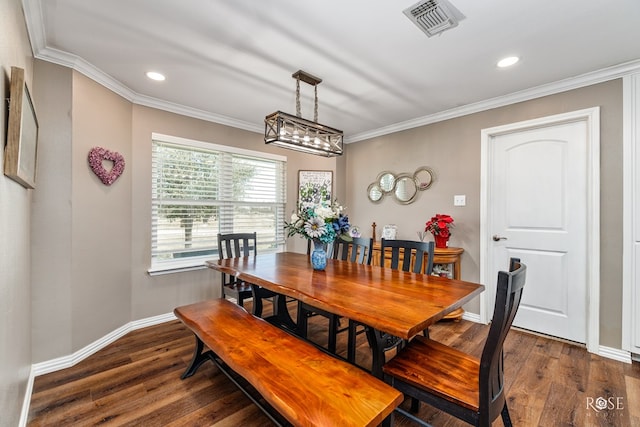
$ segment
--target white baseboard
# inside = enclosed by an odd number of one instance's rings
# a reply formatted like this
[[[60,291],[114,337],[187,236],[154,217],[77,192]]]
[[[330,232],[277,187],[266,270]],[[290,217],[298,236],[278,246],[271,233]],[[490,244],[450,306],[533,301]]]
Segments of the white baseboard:
[[[632,363],[632,356],[630,352],[624,350],[612,348],[611,347],[599,346],[598,353],[599,356],[611,359],[625,363],[630,364]],[[465,311],[462,317],[463,319],[478,323],[481,323],[479,314],[472,313]],[[536,333],[529,331],[525,331],[531,333]]]
[[[130,322],[87,346],[70,355],[57,358],[49,361],[37,363],[32,365],[26,388],[19,426],[26,427],[28,419],[30,403],[35,377],[67,368],[71,367],[95,353],[130,332],[139,329],[171,321],[177,319],[173,313],[165,314]]]
[[[64,369],[71,367],[95,353],[101,349],[114,342],[121,337],[134,330],[167,322],[176,319],[174,313],[165,314],[130,322],[72,354],[47,361],[38,363],[32,365],[32,373],[34,377]]]
[[[599,356],[615,360],[629,364],[633,363],[632,362],[631,353],[627,351],[603,346],[599,346],[598,353]]]
[[[26,427],[27,425],[31,398],[33,390],[34,379],[35,379],[33,366],[32,366],[29,374],[25,392],[19,423],[19,427]]]
[[[477,323],[481,323],[480,319],[480,315],[475,313],[471,313],[467,311],[466,310],[463,314],[462,319],[470,321]]]

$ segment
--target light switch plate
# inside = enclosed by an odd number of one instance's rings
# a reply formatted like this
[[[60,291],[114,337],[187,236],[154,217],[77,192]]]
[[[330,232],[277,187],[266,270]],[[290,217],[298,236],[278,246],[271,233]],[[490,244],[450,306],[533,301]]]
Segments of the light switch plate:
[[[465,206],[466,204],[466,195],[454,195],[454,206]]]

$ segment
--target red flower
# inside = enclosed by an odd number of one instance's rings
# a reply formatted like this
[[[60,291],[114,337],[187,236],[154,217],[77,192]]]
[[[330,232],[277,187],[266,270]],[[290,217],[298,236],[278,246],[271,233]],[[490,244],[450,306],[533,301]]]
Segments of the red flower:
[[[425,223],[425,231],[431,232],[434,236],[451,237],[450,227],[452,229],[454,220],[451,216],[444,214],[437,214]]]

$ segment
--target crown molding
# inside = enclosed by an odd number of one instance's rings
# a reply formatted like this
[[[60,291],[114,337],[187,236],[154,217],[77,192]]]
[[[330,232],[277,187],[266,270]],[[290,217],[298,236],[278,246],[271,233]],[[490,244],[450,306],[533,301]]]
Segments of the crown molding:
[[[547,84],[502,96],[417,118],[345,137],[345,143],[352,143],[414,128],[475,113],[513,104],[595,84],[619,78],[629,74],[635,73],[640,70],[640,59],[629,62]]]
[[[230,117],[201,110],[143,95],[137,94],[132,101],[133,103],[186,116],[232,127],[244,130],[262,134],[264,133],[264,126],[236,119]]]
[[[35,58],[70,68],[86,76],[92,80],[114,92],[133,103],[137,94],[90,63],[80,57],[52,48],[46,47],[35,53]]]
[[[84,75],[126,99],[132,103],[194,118],[216,123],[253,132],[258,133],[264,132],[264,128],[260,125],[209,112],[159,99],[137,93],[78,56],[72,55],[56,49],[48,48],[43,48],[35,54],[36,58],[70,68]]]

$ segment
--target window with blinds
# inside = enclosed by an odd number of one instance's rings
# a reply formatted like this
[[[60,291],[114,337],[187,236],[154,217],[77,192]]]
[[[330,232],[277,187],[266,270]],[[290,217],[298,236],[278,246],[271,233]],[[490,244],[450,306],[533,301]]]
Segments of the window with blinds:
[[[257,232],[258,253],[278,250],[285,240],[284,225],[286,161],[285,157],[157,134],[153,134],[152,145],[152,271],[179,269],[202,266],[206,259],[217,259],[217,233],[230,233]]]

